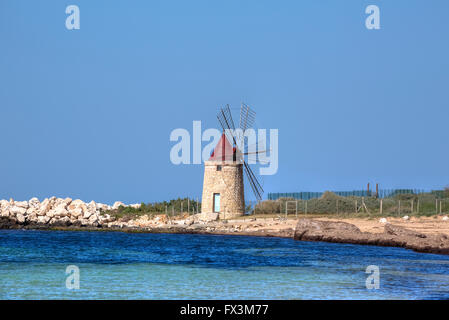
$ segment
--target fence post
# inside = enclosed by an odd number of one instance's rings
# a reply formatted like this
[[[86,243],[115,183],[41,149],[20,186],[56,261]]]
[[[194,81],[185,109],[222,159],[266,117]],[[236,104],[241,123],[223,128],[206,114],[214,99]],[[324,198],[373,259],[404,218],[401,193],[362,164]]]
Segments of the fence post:
[[[398,214],[400,217],[401,213],[401,200],[399,200],[398,210]]]
[[[419,215],[420,206],[420,202],[418,198],[417,203],[417,212]]]
[[[296,204],[295,211],[295,216],[297,219],[298,215],[298,200],[296,200],[295,203]]]
[[[339,208],[338,203],[339,205],[339,199],[336,199],[336,206],[337,214],[339,214]]]
[[[305,216],[307,213],[307,200],[305,200]]]
[[[361,207],[364,206],[365,202],[364,204],[364,197],[362,197],[362,203]],[[365,209],[366,211],[366,208]]]
[[[368,209],[364,200],[364,197],[362,197],[362,204],[365,209],[366,213],[368,213],[370,216],[370,213]]]
[[[442,210],[442,200],[440,200],[440,211],[439,212],[441,216]]]
[[[414,200],[411,200],[411,213],[413,213],[414,205]]]
[[[358,209],[357,200],[355,200],[355,213],[358,213]]]
[[[438,203],[437,205],[438,200],[436,198],[435,203],[435,212],[437,215],[438,211]]]
[[[380,199],[380,214],[384,213],[383,212],[383,199]]]
[[[285,216],[287,219],[287,213],[288,201],[286,201],[285,206]]]

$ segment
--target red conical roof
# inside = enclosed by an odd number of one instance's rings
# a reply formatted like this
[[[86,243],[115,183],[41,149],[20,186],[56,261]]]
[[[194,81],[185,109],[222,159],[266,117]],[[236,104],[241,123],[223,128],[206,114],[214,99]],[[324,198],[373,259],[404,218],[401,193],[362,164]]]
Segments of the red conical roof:
[[[213,151],[210,158],[209,157],[209,161],[235,161],[235,158],[236,148],[231,145],[226,137],[225,133],[223,133],[219,141]]]

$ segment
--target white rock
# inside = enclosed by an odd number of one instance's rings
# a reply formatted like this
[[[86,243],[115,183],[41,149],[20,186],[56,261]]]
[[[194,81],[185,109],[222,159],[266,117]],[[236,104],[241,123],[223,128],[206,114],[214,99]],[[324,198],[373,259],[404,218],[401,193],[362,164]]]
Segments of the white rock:
[[[83,217],[84,219],[88,219],[93,215],[90,211],[86,210],[84,213]]]
[[[68,207],[68,211],[73,215],[78,216],[87,212],[88,212],[87,206],[86,205],[82,200],[78,199],[75,200],[74,199]],[[81,210],[81,214],[80,212]]]
[[[112,209],[115,210],[117,209],[121,206],[126,207],[126,205],[120,201],[117,201],[113,204]]]
[[[49,211],[44,215],[51,218],[53,218],[55,215],[54,211],[51,210]]]
[[[4,217],[9,217],[10,215],[10,213],[8,209],[3,209],[1,212],[1,216]]]
[[[43,216],[51,209],[51,205],[50,200],[46,198],[40,205],[40,206],[37,213],[39,216]]]
[[[69,217],[65,216],[65,217],[60,218],[59,217],[58,222],[64,224],[62,225],[67,225],[71,222],[70,221]]]
[[[138,209],[141,207],[141,204],[130,204],[129,206],[133,208]]]
[[[76,209],[69,210],[69,214],[74,217],[79,217],[83,215],[83,212],[81,208],[74,208]]]
[[[70,205],[72,203],[72,199],[67,197],[67,198],[64,199],[64,204],[65,202],[66,206]]]
[[[38,222],[44,224],[48,223],[50,221],[50,217],[44,216],[38,216]]]
[[[20,214],[17,214],[16,218],[19,223],[24,223],[25,221],[25,216],[19,213]]]
[[[445,216],[441,219],[444,221],[449,220],[448,216]]]
[[[70,205],[71,207],[76,208],[74,207],[79,207],[81,205],[85,203],[83,201],[79,199],[76,199],[72,201]]]
[[[210,212],[212,213],[202,213],[196,214],[193,216],[195,221],[206,222],[214,221],[218,220],[219,214],[215,212]]]
[[[65,207],[66,205],[64,199],[60,198],[56,198],[53,202],[52,204],[52,208],[63,206]]]
[[[88,210],[91,214],[95,214],[97,211],[97,207],[95,202],[93,201],[91,201],[87,206],[87,212]]]
[[[409,216],[405,216],[401,219],[405,220],[409,220],[410,219]]]
[[[27,201],[15,201],[14,204],[17,207],[28,209],[29,206]]]
[[[386,224],[388,222],[386,218],[382,218],[378,221],[381,223]]]
[[[0,208],[9,208],[10,205],[9,201],[5,200],[0,200]]]
[[[69,214],[66,208],[64,202],[57,207],[51,210],[47,215],[50,213],[54,215],[55,216],[61,217],[65,217],[69,215]]]
[[[28,202],[29,206],[33,206],[35,207],[39,205],[40,203],[39,199],[35,197],[31,198]]]
[[[10,214],[16,215],[18,214],[25,215],[27,211],[27,208],[15,206],[15,205],[11,207],[10,206],[9,212],[10,210]]]
[[[29,206],[27,211],[27,215],[29,213],[37,212],[41,205],[38,199],[36,198],[31,198],[28,202]]]
[[[38,210],[39,209],[31,206],[27,209],[27,210],[26,214],[28,215],[37,214]]]

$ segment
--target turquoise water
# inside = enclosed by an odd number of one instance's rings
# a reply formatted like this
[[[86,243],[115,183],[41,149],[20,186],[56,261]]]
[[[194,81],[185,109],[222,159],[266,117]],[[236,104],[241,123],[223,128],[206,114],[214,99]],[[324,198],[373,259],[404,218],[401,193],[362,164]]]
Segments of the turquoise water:
[[[14,230],[0,230],[0,299],[7,299],[449,299],[449,256],[416,253],[406,249],[328,243],[295,241],[290,239],[234,236],[162,234],[131,234],[116,232],[73,232]],[[368,275],[365,271],[368,265],[378,265],[380,270],[380,288],[368,290],[364,284]],[[67,265],[77,265],[80,271],[80,289],[66,289]]]

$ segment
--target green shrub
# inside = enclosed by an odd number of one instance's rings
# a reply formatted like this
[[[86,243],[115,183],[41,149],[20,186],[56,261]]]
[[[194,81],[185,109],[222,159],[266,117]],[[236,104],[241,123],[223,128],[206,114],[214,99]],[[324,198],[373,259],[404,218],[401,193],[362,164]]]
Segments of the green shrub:
[[[108,214],[117,219],[121,218],[123,220],[129,220],[140,216],[147,215],[163,214],[167,211],[168,214],[172,214],[174,212],[176,214],[187,213],[188,208],[191,214],[194,211],[200,210],[201,203],[191,199],[185,198],[172,199],[174,200],[160,202],[150,203],[141,203],[141,206],[138,208],[120,206],[120,207],[114,210],[107,210],[102,213]]]

